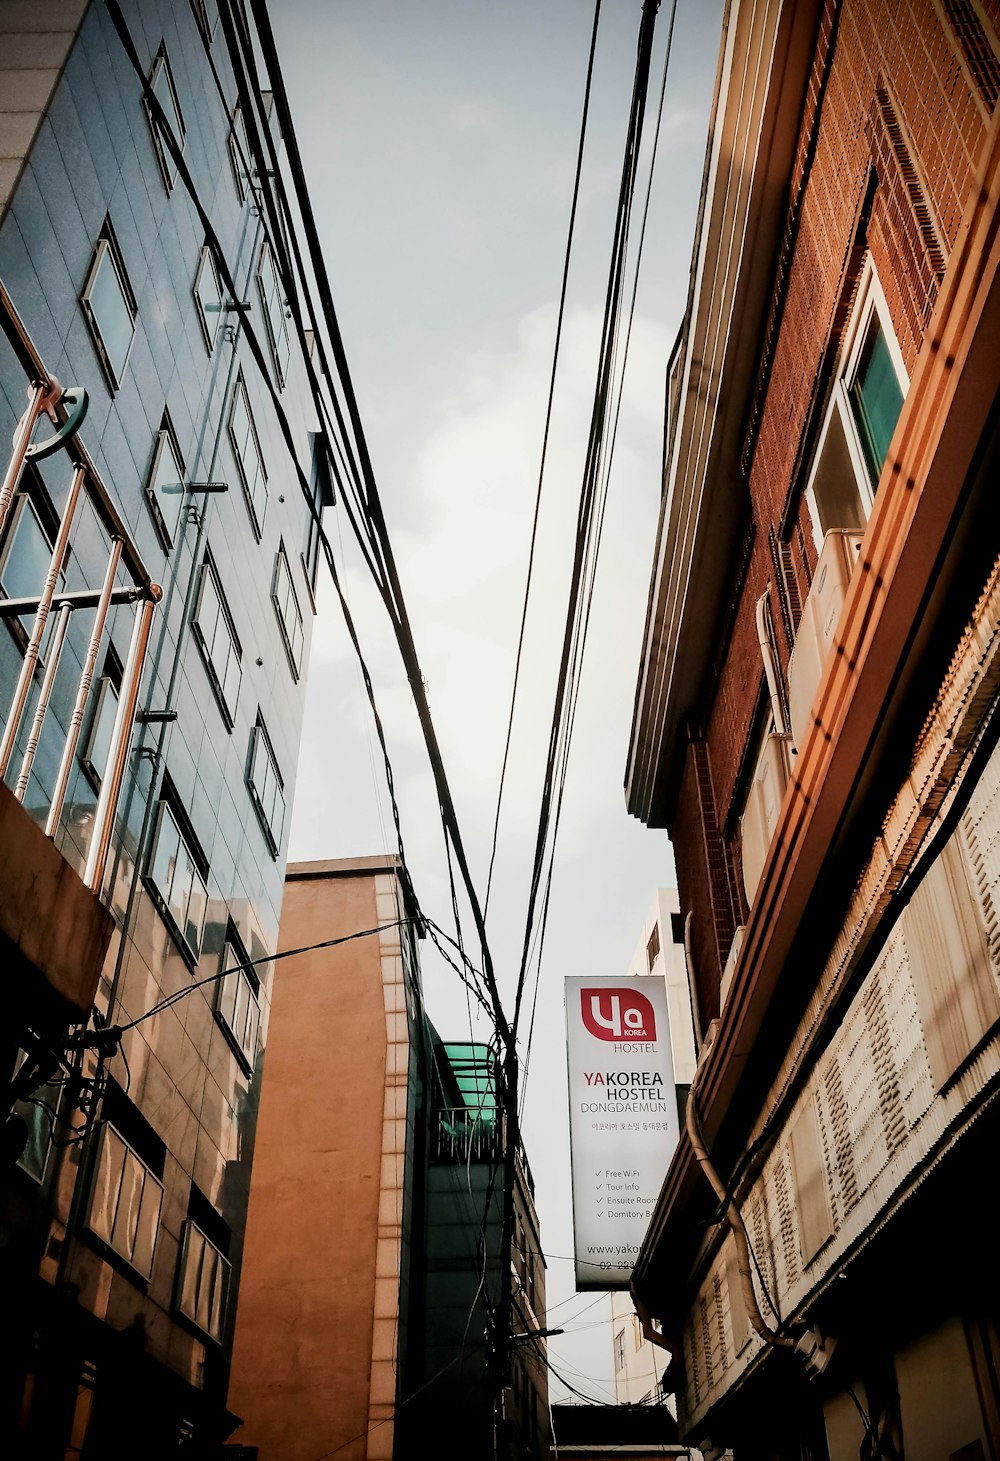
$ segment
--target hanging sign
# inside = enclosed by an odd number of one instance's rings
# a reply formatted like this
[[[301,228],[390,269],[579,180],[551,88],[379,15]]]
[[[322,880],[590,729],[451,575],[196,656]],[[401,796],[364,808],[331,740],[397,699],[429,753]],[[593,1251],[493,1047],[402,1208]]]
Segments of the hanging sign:
[[[661,977],[591,979],[572,976],[566,980],[567,1037],[576,1275],[577,1289],[626,1288],[679,1135],[677,1101],[671,1053],[665,983]]]

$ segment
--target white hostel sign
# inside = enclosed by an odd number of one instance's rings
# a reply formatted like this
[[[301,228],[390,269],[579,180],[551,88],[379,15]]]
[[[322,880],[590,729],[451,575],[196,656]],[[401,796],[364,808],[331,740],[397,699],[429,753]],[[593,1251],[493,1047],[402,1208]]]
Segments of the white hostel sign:
[[[668,1165],[680,1136],[664,980],[657,977],[594,979],[571,977],[566,980],[567,1036],[576,1274],[577,1289],[626,1288]]]

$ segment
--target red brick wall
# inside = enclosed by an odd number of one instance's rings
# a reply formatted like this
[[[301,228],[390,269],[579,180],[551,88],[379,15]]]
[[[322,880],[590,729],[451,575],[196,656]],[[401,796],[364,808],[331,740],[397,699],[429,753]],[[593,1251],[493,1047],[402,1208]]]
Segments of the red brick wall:
[[[775,306],[765,337],[758,398],[748,405],[749,439],[744,458],[757,528],[728,652],[703,715],[718,827],[737,809],[738,777],[763,676],[753,607],[769,584],[783,672],[790,648],[789,623],[779,598],[775,540],[786,526],[785,565],[805,594],[815,562],[807,508],[800,498],[808,435],[822,405],[821,390],[838,351],[866,241],[878,272],[907,369],[912,373],[969,194],[974,165],[1000,85],[1000,68],[990,48],[1000,30],[1000,0],[899,0],[826,0],[789,196],[789,216],[775,293],[787,286],[783,310]],[[693,908],[704,1003],[717,999],[719,967],[726,954],[725,905],[705,847],[694,750],[691,746],[673,830],[682,909]]]

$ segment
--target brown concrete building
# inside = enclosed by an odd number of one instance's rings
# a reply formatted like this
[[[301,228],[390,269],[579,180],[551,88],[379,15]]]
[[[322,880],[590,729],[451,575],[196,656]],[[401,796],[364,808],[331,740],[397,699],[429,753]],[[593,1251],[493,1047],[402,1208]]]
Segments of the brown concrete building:
[[[487,1458],[494,1452],[494,1400],[486,1347],[487,1311],[499,1293],[501,1199],[495,1179],[503,1151],[491,1054],[482,1045],[442,1043],[423,1011],[417,955],[418,925],[408,907],[396,857],[375,857],[294,864],[288,868],[280,947],[307,951],[280,962],[275,979],[230,1396],[231,1405],[245,1420],[237,1439],[267,1461],[312,1461],[329,1450],[348,1458],[423,1457],[431,1437],[436,1454]],[[517,1348],[504,1413],[512,1455],[543,1457],[549,1444],[544,1338]],[[544,1267],[528,1169],[522,1154],[515,1193],[515,1322],[522,1336],[539,1330],[544,1312]],[[366,936],[315,948],[367,930]]]
[[[1000,195],[1000,9],[994,0],[734,0],[727,6],[687,312],[669,371],[667,465],[626,781],[629,810],[671,836],[702,1039],[686,1133],[668,1171],[632,1283],[641,1310],[662,1322],[684,1439],[748,1458],[995,1458],[1000,1452],[1000,1288],[989,1190],[1000,1087],[1000,954],[995,909],[1000,890],[1000,559],[996,500],[1000,314],[997,202]]]

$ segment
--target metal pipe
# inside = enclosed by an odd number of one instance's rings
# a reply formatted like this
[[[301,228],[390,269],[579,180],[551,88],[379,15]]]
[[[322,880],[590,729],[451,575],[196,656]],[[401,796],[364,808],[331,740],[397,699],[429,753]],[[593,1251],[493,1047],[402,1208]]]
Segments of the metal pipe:
[[[756,1295],[751,1268],[751,1253],[749,1237],[741,1211],[713,1165],[702,1131],[697,1110],[697,1095],[698,1077],[703,1067],[699,1067],[688,1093],[686,1105],[686,1121],[687,1131],[694,1154],[722,1207],[734,1241],[737,1264],[747,1317],[751,1326],[767,1345],[777,1348],[797,1349],[798,1340],[780,1334],[769,1325],[762,1314]]]
[[[105,870],[119,794],[131,738],[131,733],[154,608],[162,593],[158,585],[152,585],[153,591],[136,616],[128,658],[123,676],[122,691],[113,729],[107,765],[104,770],[84,877],[85,884],[93,891],[99,894]]]
[[[56,538],[43,591],[15,690],[7,722],[0,745],[0,779],[6,774],[15,743],[39,655],[40,644],[44,633],[59,574],[66,556],[73,519],[85,477],[85,469],[78,465],[74,472],[67,502]]]
[[[55,678],[65,641],[72,610],[70,606],[64,605],[60,610],[48,652],[45,672],[14,792],[17,801],[22,802],[29,782],[31,769],[37,749]]]
[[[12,454],[0,486],[0,536],[4,530],[11,505],[20,480],[27,450],[49,389],[46,385],[39,384],[29,388],[29,403],[16,428],[12,446]]]
[[[66,604],[73,609],[95,609],[101,601],[102,589],[87,589],[54,594],[49,610],[56,611]],[[40,597],[36,595],[0,600],[0,619],[20,617],[25,614],[34,614],[39,607]],[[130,587],[113,590],[110,605],[133,604],[147,595],[143,588]]]
[[[698,991],[696,987],[692,932],[693,910],[689,909],[685,917],[683,945],[693,1028],[697,1050],[699,1053],[704,1042],[704,1034],[700,1017]]]
[[[782,697],[780,691],[771,630],[768,620],[770,584],[757,602],[755,611],[758,639],[770,698],[775,732],[782,734],[788,731]]]
[[[97,610],[86,655],[54,789],[45,828],[46,836],[52,838],[56,835],[93,677],[109,606],[114,597],[114,582],[122,551],[122,539],[116,538],[112,544],[108,567],[97,605]]]

